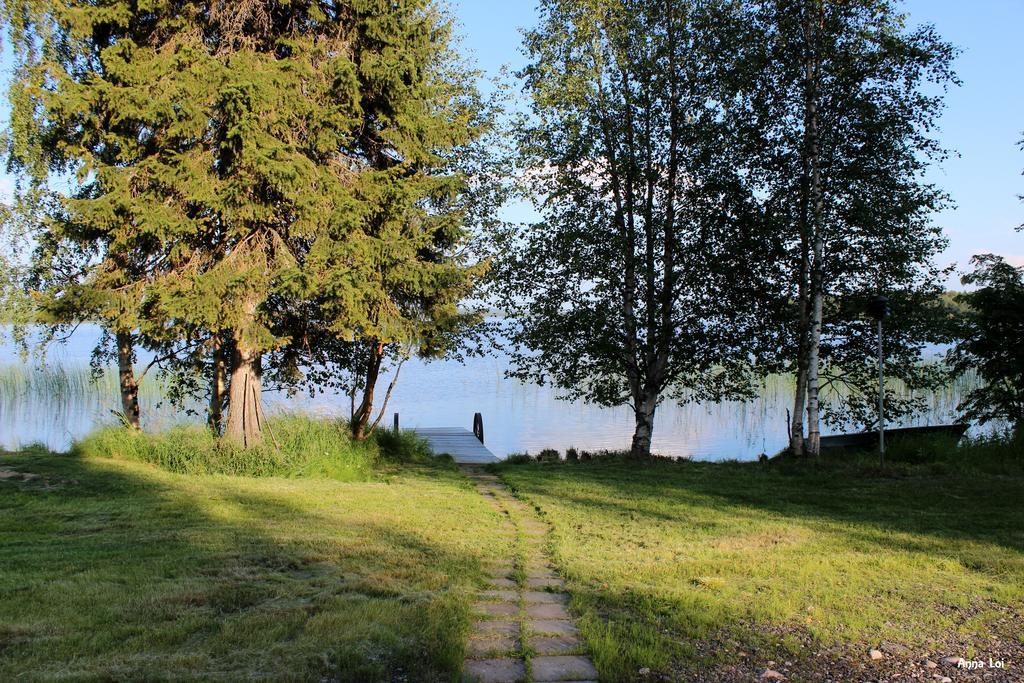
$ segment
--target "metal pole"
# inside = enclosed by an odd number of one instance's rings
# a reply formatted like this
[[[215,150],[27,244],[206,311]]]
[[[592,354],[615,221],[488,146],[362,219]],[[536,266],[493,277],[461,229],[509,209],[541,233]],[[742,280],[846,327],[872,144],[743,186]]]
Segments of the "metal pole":
[[[880,317],[878,320],[878,361],[879,383],[878,411],[879,439],[880,465],[884,466],[885,454],[885,446],[884,431],[885,427],[884,404],[884,376],[883,333],[882,321]]]

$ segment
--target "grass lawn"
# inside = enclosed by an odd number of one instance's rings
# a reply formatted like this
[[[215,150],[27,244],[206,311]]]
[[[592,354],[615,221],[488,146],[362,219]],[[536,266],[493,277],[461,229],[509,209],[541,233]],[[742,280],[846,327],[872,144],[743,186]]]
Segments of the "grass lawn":
[[[451,680],[461,667],[472,593],[484,583],[481,562],[502,552],[497,516],[451,464],[390,466],[369,482],[176,474],[139,462],[35,453],[0,455],[0,680],[252,679],[281,680]]]
[[[502,465],[498,471],[519,496],[539,507],[554,529],[552,545],[556,563],[566,576],[584,636],[604,680],[753,680],[769,667],[796,681],[890,680],[891,675],[933,677],[919,659],[955,656],[1004,659],[1009,670],[980,672],[999,680],[1024,680],[1024,476],[977,475],[958,477],[922,469],[881,476],[868,470],[796,470],[756,464],[594,462]],[[937,669],[957,680],[969,674],[941,665]],[[883,660],[871,661],[868,649],[882,646]]]
[[[423,681],[458,679],[474,593],[485,584],[482,564],[510,557],[512,538],[498,533],[501,519],[449,461],[392,460],[346,446],[330,458],[360,466],[321,467],[331,435],[297,427],[293,453],[306,453],[306,460],[266,460],[260,472],[291,467],[298,475],[249,477],[212,473],[240,464],[172,434],[155,439],[150,451],[114,432],[101,433],[69,456],[44,453],[0,454],[0,680],[121,680],[130,679]],[[584,638],[605,681],[750,681],[771,667],[794,681],[898,680],[933,677],[919,660],[953,655],[1005,661],[1006,671],[965,672],[937,667],[957,680],[988,674],[988,680],[1024,680],[1024,477],[1013,469],[957,476],[935,466],[896,467],[883,474],[864,468],[611,461],[506,465],[496,468],[518,495],[534,504],[551,524],[550,549],[567,582]],[[875,646],[884,653],[877,662],[867,656]]]

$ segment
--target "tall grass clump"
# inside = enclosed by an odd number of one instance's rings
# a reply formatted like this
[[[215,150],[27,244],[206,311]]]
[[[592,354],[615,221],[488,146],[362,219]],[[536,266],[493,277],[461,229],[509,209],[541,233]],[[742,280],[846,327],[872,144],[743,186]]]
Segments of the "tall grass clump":
[[[371,479],[377,465],[390,461],[410,462],[430,458],[430,452],[424,442],[411,433],[380,432],[365,442],[354,442],[345,421],[313,418],[299,415],[284,415],[270,418],[270,434],[258,448],[242,449],[220,441],[205,427],[197,425],[180,425],[155,433],[142,432],[121,427],[103,427],[72,445],[71,454],[83,457],[103,457],[144,462],[181,474],[222,474],[252,477],[295,477],[324,478],[342,481],[358,481]]]
[[[887,439],[885,460],[887,469],[908,474],[916,473],[969,476],[975,474],[1019,476],[1024,473],[1024,437],[1009,430],[974,436],[966,436],[961,439],[940,435],[918,436],[903,436]],[[828,460],[833,464],[873,469],[877,468],[878,458],[877,448],[861,451],[840,449],[829,454]]]
[[[1018,431],[1006,430],[998,432],[966,438],[956,447],[936,449],[936,461],[949,473],[979,473],[999,475],[1024,475],[1024,436]]]
[[[433,460],[434,456],[427,442],[412,431],[396,431],[388,429],[379,429],[374,432],[373,438],[384,457],[392,461],[405,463],[420,462],[428,462]]]

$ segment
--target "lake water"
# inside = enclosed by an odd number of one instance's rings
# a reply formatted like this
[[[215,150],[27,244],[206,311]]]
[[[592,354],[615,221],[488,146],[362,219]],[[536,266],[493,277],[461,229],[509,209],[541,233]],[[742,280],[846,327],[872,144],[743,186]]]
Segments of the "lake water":
[[[499,457],[522,451],[536,452],[543,448],[627,449],[632,435],[632,414],[628,408],[607,409],[579,402],[563,402],[551,388],[527,385],[505,378],[506,361],[500,357],[471,358],[465,363],[408,361],[403,368],[382,424],[391,425],[393,412],[399,412],[402,427],[471,427],[474,412],[482,412],[487,446]],[[57,373],[59,388],[41,385],[43,372],[25,372],[41,365],[39,358],[22,359],[6,333],[0,343],[0,447],[11,449],[38,442],[61,451],[97,425],[114,422],[110,411],[119,408],[115,373],[97,385],[83,379],[100,330],[93,326],[82,326],[67,343],[50,345],[45,363]],[[661,405],[656,416],[653,449],[660,454],[706,460],[755,460],[760,453],[775,453],[786,445],[786,411],[792,400],[791,383],[781,379],[769,383],[757,400],[741,403]],[[349,397],[323,394],[314,398],[267,393],[268,410],[287,410],[348,417]],[[173,412],[167,405],[159,407],[159,386],[148,376],[142,391],[143,427],[158,428],[176,421],[201,419]],[[912,424],[935,424],[953,422],[958,395],[953,391],[931,397],[932,411]],[[10,378],[27,375],[41,379],[28,385]],[[391,376],[385,376],[378,394],[382,396]]]

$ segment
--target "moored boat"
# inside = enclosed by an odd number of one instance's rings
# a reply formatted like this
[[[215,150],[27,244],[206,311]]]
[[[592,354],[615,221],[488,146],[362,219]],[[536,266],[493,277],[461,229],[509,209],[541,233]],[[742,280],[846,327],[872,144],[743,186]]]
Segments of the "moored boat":
[[[970,426],[965,423],[959,423],[950,425],[935,425],[886,429],[885,436],[887,441],[911,437],[946,437],[958,441]],[[878,431],[873,431],[823,436],[820,441],[822,448],[870,448],[878,445]]]

